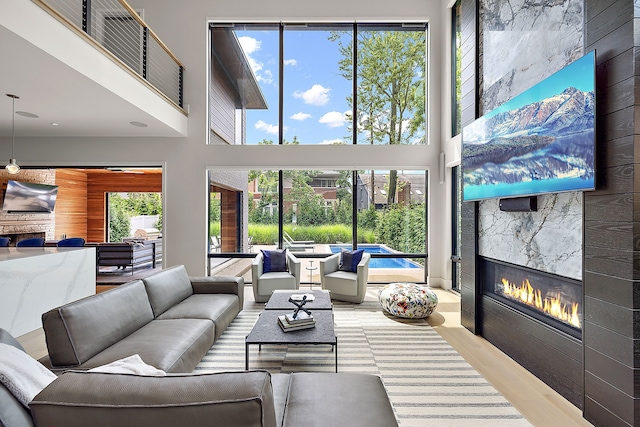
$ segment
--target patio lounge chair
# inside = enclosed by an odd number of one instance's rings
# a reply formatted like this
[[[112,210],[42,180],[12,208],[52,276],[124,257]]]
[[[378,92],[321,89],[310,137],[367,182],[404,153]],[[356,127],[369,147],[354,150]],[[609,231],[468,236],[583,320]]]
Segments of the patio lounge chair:
[[[294,240],[287,232],[283,230],[283,234],[285,238],[289,240],[294,244],[307,244],[307,245],[311,244],[315,244],[316,243],[312,240]]]
[[[315,250],[315,243],[312,241],[296,241],[292,240],[288,234],[285,231],[283,235],[284,243],[284,247],[288,249],[293,252],[300,251],[306,251],[306,249],[310,249]]]

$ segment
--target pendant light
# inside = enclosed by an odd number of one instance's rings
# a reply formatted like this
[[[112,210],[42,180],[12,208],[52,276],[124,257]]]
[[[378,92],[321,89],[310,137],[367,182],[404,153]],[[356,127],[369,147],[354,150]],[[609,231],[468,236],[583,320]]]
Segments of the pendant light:
[[[5,168],[8,173],[13,175],[19,173],[21,167],[17,163],[14,157],[15,135],[15,100],[20,98],[19,96],[11,94],[6,94],[8,97],[12,98],[13,102],[12,117],[12,149],[11,158],[9,162],[5,167]]]

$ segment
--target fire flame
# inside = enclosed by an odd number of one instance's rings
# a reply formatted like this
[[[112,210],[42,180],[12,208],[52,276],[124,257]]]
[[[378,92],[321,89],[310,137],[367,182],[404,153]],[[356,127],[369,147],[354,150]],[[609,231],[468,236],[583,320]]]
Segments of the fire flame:
[[[561,302],[560,297],[547,297],[543,298],[540,290],[533,287],[527,278],[520,286],[510,282],[503,277],[501,280],[504,287],[504,295],[521,302],[534,307],[550,316],[569,324],[577,328],[581,328],[579,316],[579,302],[573,302],[569,305]]]

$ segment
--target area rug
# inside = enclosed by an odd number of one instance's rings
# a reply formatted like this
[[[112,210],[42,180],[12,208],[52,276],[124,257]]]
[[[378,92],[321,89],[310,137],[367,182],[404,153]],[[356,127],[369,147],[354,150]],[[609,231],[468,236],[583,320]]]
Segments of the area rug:
[[[518,411],[447,343],[426,321],[395,318],[383,312],[377,302],[365,301],[361,305],[334,302],[335,329],[338,340],[338,371],[374,374],[382,377],[400,426],[505,426],[514,427],[530,425]],[[335,354],[330,346],[294,345],[270,346],[250,346],[250,369],[266,369],[273,373],[310,371],[317,372],[335,372]],[[199,373],[235,370],[244,370],[245,356],[244,340],[263,308],[263,304],[248,302],[243,310],[213,346],[194,371]]]

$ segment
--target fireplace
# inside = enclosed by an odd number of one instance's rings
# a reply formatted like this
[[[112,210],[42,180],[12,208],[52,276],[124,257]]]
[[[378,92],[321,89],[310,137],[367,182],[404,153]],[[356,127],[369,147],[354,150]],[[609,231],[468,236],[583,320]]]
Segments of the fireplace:
[[[581,339],[583,322],[582,293],[582,287],[580,281],[535,270],[491,259],[484,258],[481,263],[482,267],[482,288],[483,294],[541,322],[576,338]]]

